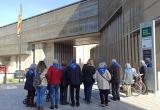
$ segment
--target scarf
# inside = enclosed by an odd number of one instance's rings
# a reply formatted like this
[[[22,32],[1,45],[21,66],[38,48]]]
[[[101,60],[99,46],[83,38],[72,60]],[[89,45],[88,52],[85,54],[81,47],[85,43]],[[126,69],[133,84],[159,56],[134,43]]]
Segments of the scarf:
[[[104,74],[107,69],[108,68],[103,67],[99,67],[98,70],[99,74],[102,75]]]
[[[76,63],[72,63],[68,66],[72,69],[75,70],[77,66],[77,64]]]
[[[59,66],[59,65],[54,63],[52,66],[56,69],[59,70],[63,69]]]

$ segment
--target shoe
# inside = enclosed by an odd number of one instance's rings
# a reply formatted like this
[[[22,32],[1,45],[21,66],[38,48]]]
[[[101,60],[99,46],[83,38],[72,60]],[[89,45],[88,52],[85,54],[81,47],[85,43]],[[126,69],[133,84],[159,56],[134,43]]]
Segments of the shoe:
[[[85,102],[87,103],[88,106],[90,103],[90,101]]]
[[[40,110],[44,110],[44,108],[42,107],[40,107]]]
[[[120,96],[119,98],[116,99],[119,100],[120,100]]]
[[[54,109],[54,106],[51,106],[48,108],[53,109]]]
[[[79,101],[78,103],[77,101],[76,106],[79,107],[80,105]]]
[[[105,104],[100,104],[101,107],[105,107]]]
[[[40,106],[39,108],[38,106],[36,110],[40,110]]]
[[[34,107],[37,107],[36,101],[34,104]]]
[[[108,103],[105,103],[105,106],[108,106]]]
[[[27,104],[26,107],[30,107],[31,106]]]
[[[35,102],[34,104],[31,104],[30,107],[36,107],[36,106]]]
[[[76,105],[73,103],[71,103],[71,106],[74,107]]]
[[[111,99],[114,101],[118,100],[117,99],[112,97]]]
[[[58,109],[58,105],[55,105],[55,108]]]
[[[64,105],[68,105],[70,103],[67,102],[65,103],[62,104]]]

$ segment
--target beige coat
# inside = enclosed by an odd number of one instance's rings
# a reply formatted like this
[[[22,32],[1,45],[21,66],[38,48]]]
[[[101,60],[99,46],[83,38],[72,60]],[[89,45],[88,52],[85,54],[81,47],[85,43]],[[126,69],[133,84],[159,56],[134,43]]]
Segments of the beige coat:
[[[93,77],[97,81],[98,87],[99,89],[105,90],[105,89],[110,89],[109,82],[111,78],[111,76],[108,70],[105,71],[105,73],[103,74],[103,77],[99,73],[97,70]],[[105,77],[105,79],[103,77]],[[107,79],[107,80],[106,80]]]

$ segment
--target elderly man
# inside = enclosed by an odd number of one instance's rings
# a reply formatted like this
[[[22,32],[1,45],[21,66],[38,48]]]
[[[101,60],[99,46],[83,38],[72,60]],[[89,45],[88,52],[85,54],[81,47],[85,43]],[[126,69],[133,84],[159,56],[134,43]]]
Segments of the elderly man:
[[[72,107],[75,106],[74,93],[76,90],[76,106],[78,107],[80,105],[79,100],[80,84],[82,83],[82,81],[81,68],[80,67],[77,63],[76,65],[76,60],[72,60],[71,64],[68,66],[66,71],[68,84],[70,85],[70,89],[71,99],[71,105]]]
[[[112,59],[112,60],[111,64],[109,68],[109,72],[111,73],[111,80],[112,90],[112,94],[113,98],[111,99],[115,100],[113,101],[120,100],[119,91],[120,78],[120,74],[121,68],[120,66],[115,59]]]
[[[58,96],[60,81],[62,76],[61,69],[58,63],[58,60],[54,59],[53,63],[48,70],[47,75],[47,79],[49,84],[50,90],[49,88],[50,92],[51,105],[50,109],[54,109],[55,108],[53,107],[58,108]]]

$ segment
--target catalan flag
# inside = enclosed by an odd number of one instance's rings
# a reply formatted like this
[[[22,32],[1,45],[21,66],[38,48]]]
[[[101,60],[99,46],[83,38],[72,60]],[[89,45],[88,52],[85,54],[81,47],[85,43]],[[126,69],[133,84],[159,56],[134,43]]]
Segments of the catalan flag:
[[[17,29],[17,35],[19,36],[21,34],[22,26],[22,5],[20,5],[20,10],[18,18]]]

